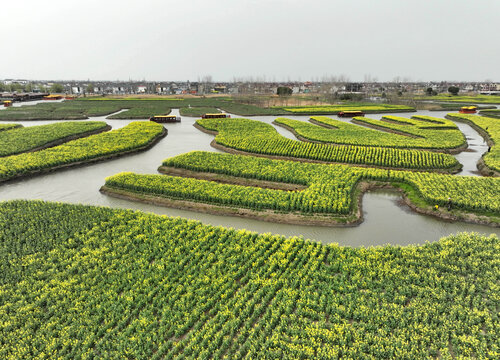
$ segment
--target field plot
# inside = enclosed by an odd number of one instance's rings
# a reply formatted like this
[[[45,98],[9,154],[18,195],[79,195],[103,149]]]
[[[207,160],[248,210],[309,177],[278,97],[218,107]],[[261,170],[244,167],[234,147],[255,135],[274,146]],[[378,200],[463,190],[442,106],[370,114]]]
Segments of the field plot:
[[[311,161],[344,163],[391,168],[399,168],[421,170],[457,171],[461,166],[452,155],[436,153],[425,151],[362,146],[319,144],[288,139],[280,135],[273,126],[259,121],[237,118],[239,119],[201,119],[196,122],[198,128],[216,135],[213,145],[220,147],[227,151],[235,150],[259,156],[270,156],[289,159]]]
[[[388,358],[407,359],[498,358],[500,330],[498,315],[498,296],[500,240],[494,234],[488,237],[463,233],[424,246],[361,248],[326,246],[299,238],[288,238],[202,225],[198,222],[123,210],[33,201],[15,201],[0,204],[0,290],[0,355],[1,359],[54,358],[128,358],[159,359],[184,358],[203,359],[210,358],[337,359]]]
[[[479,170],[485,175],[490,176],[500,176],[500,122],[498,119],[475,115],[465,114],[448,114],[447,118],[468,123],[485,138],[490,148],[488,152],[484,154],[478,165]]]
[[[22,120],[73,120],[86,119],[92,116],[104,116],[121,110],[121,107],[116,104],[109,103],[99,103],[97,106],[91,102],[79,101],[73,101],[75,100],[55,103],[41,103],[29,106],[14,107],[10,107],[0,112],[0,121],[11,120],[21,121]]]
[[[165,206],[179,207],[221,214],[230,214],[277,222],[327,225],[355,223],[361,221],[360,202],[362,192],[369,188],[393,184],[407,193],[416,210],[449,219],[458,219],[500,226],[500,178],[460,177],[440,174],[350,167],[345,165],[324,165],[204,152],[192,152],[165,160],[159,171],[178,176],[142,175],[131,173],[123,173],[107,178],[103,191],[109,194],[137,200],[162,202],[163,197],[174,201],[164,201]],[[286,190],[268,183],[264,188],[259,181],[300,185],[305,188],[294,190]],[[237,178],[251,179],[255,181],[243,185]],[[222,175],[207,177],[201,172]],[[239,211],[247,208],[251,211]]]
[[[295,114],[320,115],[336,114],[341,111],[362,111],[366,113],[402,112],[409,112],[416,111],[414,107],[402,105],[380,104],[375,104],[371,103],[365,104],[360,104],[352,103],[354,104],[336,105],[306,106],[286,107],[278,108]]]
[[[312,124],[302,121],[283,118],[276,119],[274,123],[288,128],[303,140],[349,145],[403,148],[414,148],[438,150],[458,150],[466,147],[466,139],[454,123],[450,120],[426,117],[414,117],[410,119],[393,116],[386,116],[379,120],[374,120],[363,117],[354,117],[353,122],[367,127],[358,126],[344,121],[337,120],[322,116],[311,117]]]
[[[500,104],[500,96],[490,95],[474,95],[476,96],[459,95],[455,96],[450,94],[448,95],[441,94],[443,95],[439,95],[427,97],[416,97],[415,100],[427,100],[440,101],[457,102],[469,104]]]
[[[166,135],[166,129],[161,125],[150,122],[133,122],[123,128],[75,140],[56,146],[38,151],[9,156],[0,158],[0,182],[20,177],[33,175],[61,168],[93,162],[145,149],[151,146],[162,137]]]
[[[3,131],[12,129],[17,128],[23,126],[19,124],[0,124],[0,132]]]
[[[78,138],[104,131],[110,128],[105,122],[63,122],[59,123],[39,126],[25,127],[17,127],[11,130],[0,132],[0,157],[17,154],[29,151],[34,151],[53,146]]]
[[[482,110],[478,113],[481,115],[483,115],[489,117],[500,118],[500,109],[496,109],[492,110]]]
[[[217,108],[213,107],[186,107],[184,108],[180,108],[180,112],[179,110],[181,116],[196,117],[200,117],[205,114],[208,113],[220,113],[220,112]]]

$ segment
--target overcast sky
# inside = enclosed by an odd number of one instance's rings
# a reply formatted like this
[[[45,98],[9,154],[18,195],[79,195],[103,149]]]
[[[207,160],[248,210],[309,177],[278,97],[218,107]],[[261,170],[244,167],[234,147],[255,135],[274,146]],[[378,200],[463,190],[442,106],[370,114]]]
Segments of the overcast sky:
[[[2,2],[0,9],[0,32],[2,36],[0,55],[0,78],[107,80],[194,80],[209,75],[216,81],[231,81],[235,78],[275,80],[319,80],[325,76],[343,76],[353,81],[361,81],[370,77],[379,81],[389,81],[397,78],[415,81],[444,80],[483,81],[487,80],[500,81],[500,0],[228,0],[88,0],[82,1],[60,0],[19,0]]]

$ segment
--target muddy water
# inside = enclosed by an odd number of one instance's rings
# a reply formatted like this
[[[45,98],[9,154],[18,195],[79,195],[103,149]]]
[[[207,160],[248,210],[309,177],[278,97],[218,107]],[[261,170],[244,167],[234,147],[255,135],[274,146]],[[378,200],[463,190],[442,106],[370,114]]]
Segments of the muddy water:
[[[417,214],[402,205],[398,193],[385,190],[379,190],[365,194],[363,198],[363,212],[365,221],[357,227],[333,228],[277,224],[234,217],[209,215],[188,211],[171,209],[112,198],[98,192],[106,177],[124,171],[130,171],[147,174],[156,173],[163,159],[193,150],[218,151],[210,146],[213,136],[201,132],[193,127],[196,118],[183,117],[181,123],[165,124],[169,134],[150,150],[129,156],[78,168],[64,170],[36,177],[3,184],[0,187],[0,200],[19,199],[36,199],[126,208],[199,220],[205,223],[262,232],[278,233],[288,236],[301,236],[327,243],[338,243],[343,245],[362,246],[389,244],[421,244],[427,241],[434,241],[443,236],[462,231],[473,231],[486,234],[495,233],[500,235],[500,229],[463,223],[450,223],[431,217]],[[478,147],[476,152],[466,153],[472,155],[463,158],[468,169],[475,169],[475,163],[484,150]],[[463,128],[471,146],[481,146],[482,138],[470,128]],[[134,120],[106,120],[114,128],[122,127]],[[20,123],[26,126],[46,124],[54,121],[28,121]],[[446,113],[422,111],[417,113],[439,117]],[[276,127],[280,133],[290,138],[294,138],[292,134],[283,128]],[[270,123],[275,117],[254,117],[256,119]],[[307,120],[306,116],[297,116],[293,118]],[[97,117],[90,120],[105,120],[104,117]],[[369,115],[373,118],[380,118],[382,115]],[[172,114],[179,114],[176,109]],[[414,114],[410,113],[401,116]]]

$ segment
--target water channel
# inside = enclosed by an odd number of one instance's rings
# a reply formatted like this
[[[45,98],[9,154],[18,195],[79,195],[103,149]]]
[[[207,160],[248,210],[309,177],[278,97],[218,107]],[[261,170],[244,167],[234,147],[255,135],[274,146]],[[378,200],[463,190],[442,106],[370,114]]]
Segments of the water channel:
[[[213,136],[204,133],[193,127],[196,118],[182,117],[182,123],[164,124],[168,131],[168,135],[151,149],[144,152],[78,168],[72,168],[31,178],[5,183],[0,186],[0,200],[23,199],[36,199],[124,208],[199,220],[205,223],[240,229],[242,228],[263,233],[272,233],[314,239],[323,243],[337,243],[350,246],[373,246],[387,244],[401,245],[414,244],[421,244],[427,241],[435,241],[444,236],[462,231],[477,232],[488,235],[494,233],[500,236],[500,229],[461,222],[447,222],[436,218],[415,213],[403,204],[399,195],[393,191],[381,190],[365,193],[362,202],[364,221],[357,227],[326,227],[277,224],[235,217],[211,215],[144,204],[118,199],[103,195],[98,190],[104,183],[104,179],[119,172],[128,171],[147,174],[155,174],[163,159],[194,150],[219,152],[210,146]],[[477,175],[476,162],[487,147],[482,137],[468,125],[456,123],[466,136],[470,150],[457,155],[457,159],[465,166],[460,175]],[[94,117],[89,120],[103,120],[116,129],[124,126],[134,120],[108,120],[103,117]],[[447,112],[419,111],[415,113],[390,115],[409,116],[418,114],[444,118]],[[19,121],[25,126],[48,124],[55,121]],[[259,116],[250,118],[270,123],[274,120],[275,116]],[[294,138],[293,134],[280,127],[276,127],[277,131],[288,138]],[[287,116],[295,119],[307,120],[310,116]],[[383,114],[370,114],[369,118],[380,119]],[[171,112],[178,115],[178,109]]]

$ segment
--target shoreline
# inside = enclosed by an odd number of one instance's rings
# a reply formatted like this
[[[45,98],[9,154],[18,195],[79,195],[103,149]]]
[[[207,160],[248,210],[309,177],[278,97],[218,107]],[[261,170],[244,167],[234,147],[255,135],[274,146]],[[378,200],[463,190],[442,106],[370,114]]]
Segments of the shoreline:
[[[367,180],[362,180],[354,185],[352,196],[352,211],[348,214],[343,215],[331,213],[310,214],[295,212],[279,212],[271,209],[261,210],[254,210],[249,208],[227,205],[172,198],[160,195],[152,195],[103,185],[99,191],[103,194],[117,198],[172,208],[222,216],[233,216],[270,222],[294,225],[304,225],[334,227],[353,227],[361,224],[364,220],[362,208],[362,197],[368,190],[386,189],[393,190],[399,193],[404,203],[412,210],[420,214],[436,217],[440,219],[454,222],[458,221],[495,227],[500,227],[500,222],[493,221],[486,216],[454,209],[450,212],[442,208],[436,210],[430,205],[426,204],[413,187],[405,183],[386,182]],[[174,171],[170,171],[171,167],[160,166],[159,171],[164,174],[219,182],[215,177],[209,180],[205,173],[178,168]],[[426,206],[415,204],[410,200],[414,195]],[[224,176],[223,183],[231,183],[232,176]],[[404,184],[411,187],[410,194],[398,184]],[[231,184],[243,185],[237,182]]]

